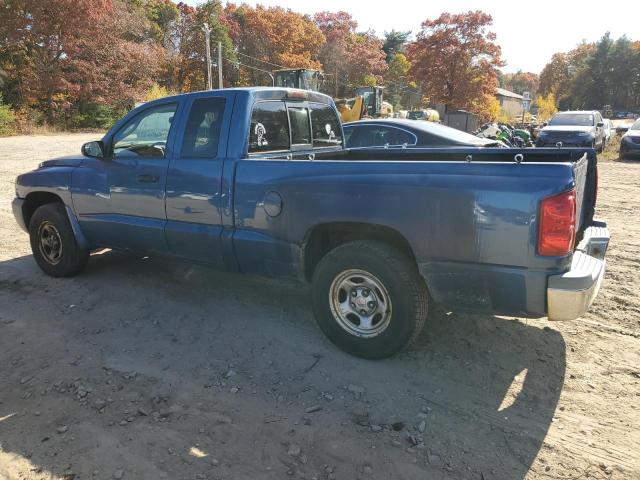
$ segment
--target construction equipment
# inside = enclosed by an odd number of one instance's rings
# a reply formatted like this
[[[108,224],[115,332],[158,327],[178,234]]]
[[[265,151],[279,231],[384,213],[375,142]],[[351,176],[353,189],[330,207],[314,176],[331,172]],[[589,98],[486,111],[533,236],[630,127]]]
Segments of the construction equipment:
[[[384,87],[378,86],[362,86],[355,89],[356,97],[362,96],[365,110],[365,116],[373,118],[387,118],[393,116],[393,107],[390,103],[383,100],[383,95]]]
[[[364,98],[361,96],[349,99],[335,99],[335,103],[343,123],[360,120],[365,116]]]
[[[384,87],[376,86],[363,86],[356,89],[354,98],[334,99],[343,122],[359,120],[366,117],[375,118],[385,118],[393,116],[393,106],[383,100],[383,93]],[[274,87],[294,88],[306,90],[319,91],[323,88],[325,76],[320,70],[302,69],[285,69],[273,71]]]
[[[304,89],[305,90],[320,91],[324,82],[324,75],[321,71],[310,69],[284,69],[282,70],[276,70],[273,72],[274,82],[274,86],[278,87]]]
[[[363,86],[356,89],[354,98],[344,99],[334,99],[337,108],[341,116],[342,122],[346,122],[359,120],[363,118],[388,118],[393,117],[393,107],[390,103],[383,100],[383,91],[384,87],[374,86]]]

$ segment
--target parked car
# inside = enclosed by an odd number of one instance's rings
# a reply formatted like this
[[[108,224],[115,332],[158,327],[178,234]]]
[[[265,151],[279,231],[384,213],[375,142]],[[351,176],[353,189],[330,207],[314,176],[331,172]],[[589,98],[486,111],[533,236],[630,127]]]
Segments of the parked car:
[[[615,129],[611,120],[609,119],[603,119],[604,127],[605,143],[605,147],[610,141],[612,137],[615,133]]]
[[[545,127],[541,129],[536,142],[536,147],[551,147],[561,145],[563,147],[588,147],[603,151],[605,144],[604,122],[601,113],[597,111],[567,111],[555,114],[549,121]]]
[[[640,119],[635,121],[621,138],[620,149],[620,157],[623,158],[640,157]]]
[[[405,118],[412,120],[421,120],[435,122],[440,122],[440,116],[438,111],[434,109],[423,109],[421,110],[413,110],[408,112]]]
[[[415,121],[403,119],[382,119],[378,120],[363,120],[343,124],[346,148],[379,147],[413,147],[417,146],[440,147],[461,146],[484,147],[496,147],[501,145],[496,140],[483,139],[459,130],[436,123],[425,121]]]
[[[311,304],[321,330],[340,348],[364,358],[389,357],[415,339],[424,324],[431,301],[448,308],[563,320],[582,316],[597,294],[605,271],[604,257],[609,237],[605,224],[593,220],[597,185],[595,153],[581,150],[509,149],[467,147],[392,149],[377,148],[345,149],[339,115],[331,98],[316,92],[279,88],[241,88],[191,93],[154,100],[136,108],[116,123],[101,140],[84,144],[80,154],[44,162],[35,170],[17,177],[13,211],[18,224],[29,233],[32,253],[45,274],[60,278],[77,274],[88,264],[90,250],[104,247],[178,258],[235,272],[292,277],[311,282]]]

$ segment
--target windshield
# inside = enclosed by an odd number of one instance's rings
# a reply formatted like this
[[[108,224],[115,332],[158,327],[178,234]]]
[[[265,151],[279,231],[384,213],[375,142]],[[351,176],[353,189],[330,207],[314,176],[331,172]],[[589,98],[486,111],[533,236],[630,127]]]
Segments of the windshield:
[[[640,130],[640,120],[639,118],[630,128],[630,130]]]
[[[301,84],[299,88],[301,88],[306,90],[319,91],[318,77],[317,73],[312,71],[303,71],[300,75],[300,82]]]
[[[577,113],[575,114],[560,114],[555,116],[550,120],[548,125],[553,126],[594,126],[594,118],[592,114],[586,114]]]
[[[275,77],[275,86],[279,87],[290,88],[298,88],[296,77],[296,71],[289,71],[287,72],[276,72]]]

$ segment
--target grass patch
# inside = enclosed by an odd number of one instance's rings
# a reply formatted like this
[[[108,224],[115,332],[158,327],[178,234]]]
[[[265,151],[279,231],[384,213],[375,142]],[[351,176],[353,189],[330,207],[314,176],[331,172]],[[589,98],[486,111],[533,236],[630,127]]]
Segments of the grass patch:
[[[611,138],[604,151],[600,154],[598,154],[598,161],[616,161],[620,160],[619,152],[620,146],[621,136],[616,134],[611,137]]]

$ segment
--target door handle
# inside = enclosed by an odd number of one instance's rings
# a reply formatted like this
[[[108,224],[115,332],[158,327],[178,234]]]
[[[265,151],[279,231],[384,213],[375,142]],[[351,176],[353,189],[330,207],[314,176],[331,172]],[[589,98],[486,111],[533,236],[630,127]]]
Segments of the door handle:
[[[148,174],[140,174],[142,175],[138,175],[138,182],[141,183],[158,183],[160,177]]]

